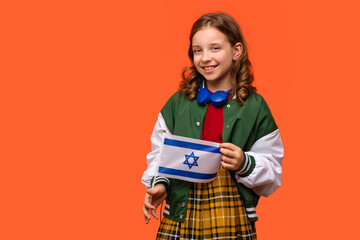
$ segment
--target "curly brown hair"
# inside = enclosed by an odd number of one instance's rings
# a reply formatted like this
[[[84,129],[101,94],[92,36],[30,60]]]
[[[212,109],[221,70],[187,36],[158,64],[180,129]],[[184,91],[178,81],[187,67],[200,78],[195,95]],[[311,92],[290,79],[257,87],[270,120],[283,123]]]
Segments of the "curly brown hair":
[[[231,73],[232,95],[236,94],[236,100],[242,106],[252,91],[256,91],[256,88],[252,86],[254,78],[252,66],[248,57],[248,52],[246,43],[240,28],[237,22],[232,17],[225,13],[219,13],[212,13],[206,14],[199,18],[193,25],[190,34],[190,43],[188,53],[190,59],[193,63],[193,58],[192,39],[196,32],[205,27],[209,26],[214,27],[226,35],[229,41],[232,46],[239,42],[243,45],[243,50],[241,56],[233,62]],[[182,73],[182,80],[179,86],[179,92],[186,95],[190,99],[194,99],[199,91],[201,82],[206,79],[198,72],[193,64],[189,67],[185,67]]]

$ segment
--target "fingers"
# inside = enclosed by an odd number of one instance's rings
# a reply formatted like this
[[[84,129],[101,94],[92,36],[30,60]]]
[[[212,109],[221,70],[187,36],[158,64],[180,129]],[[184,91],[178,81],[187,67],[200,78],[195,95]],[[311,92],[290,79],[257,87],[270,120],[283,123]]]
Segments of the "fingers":
[[[240,166],[243,160],[243,154],[241,148],[240,148],[235,145],[231,143],[221,143],[219,144],[220,148],[220,152],[222,153],[222,161],[221,163],[224,168],[230,170],[237,170]]]
[[[223,156],[231,157],[229,158],[234,158],[235,156],[235,152],[232,150],[224,148],[220,148],[220,152],[224,155]]]
[[[231,165],[235,163],[235,159],[228,157],[223,155],[222,158],[222,162],[227,163],[225,164],[230,164]]]
[[[155,219],[159,219],[158,215],[156,213],[156,207],[151,204],[151,196],[148,194],[146,194],[145,197],[145,199],[143,207],[143,212],[145,219],[145,223],[148,224],[151,218],[150,214],[155,217]]]
[[[153,206],[144,202],[144,204],[142,209],[144,216],[146,225],[147,224],[148,224],[151,218],[151,216],[152,214],[153,217],[154,215],[155,219],[159,219],[159,218],[156,212],[156,208]],[[151,215],[149,214],[151,213]]]
[[[157,207],[163,202],[167,195],[166,191],[166,187],[162,184],[158,184],[153,188],[146,191],[144,203],[143,208],[143,213],[145,218],[145,222],[148,223],[152,215],[155,219],[159,219],[159,218],[156,212]]]
[[[153,196],[157,194],[158,193],[158,189],[156,188],[153,188],[146,190],[149,195]]]
[[[240,164],[236,162],[230,163],[223,161],[221,161],[221,166],[222,164],[223,168],[234,171],[238,170],[240,166]]]
[[[151,196],[149,194],[145,194],[145,198],[144,205],[146,208],[150,210],[151,209],[155,209],[155,205],[154,207],[151,203],[152,202],[151,200]]]
[[[236,166],[236,162],[233,161],[229,158],[224,157],[223,155],[223,162],[222,160],[221,162],[222,166],[226,169],[231,170],[237,170]],[[225,161],[224,159],[225,158]]]
[[[235,160],[243,158],[242,157],[242,150],[240,148],[236,147],[236,148],[232,150],[233,149],[220,148],[220,151],[223,155],[223,159],[224,161],[229,160],[226,162],[232,162],[235,158]]]
[[[224,155],[232,158],[236,157],[237,152],[241,151],[241,149],[235,145],[231,143],[221,143],[219,144],[220,148],[220,152]]]
[[[159,218],[157,214],[156,215],[156,210],[151,210],[151,213],[155,218],[156,219],[158,220]]]
[[[147,202],[144,202],[144,205],[149,211],[152,210],[156,209],[155,206],[154,206]]]
[[[151,190],[146,190],[148,191],[146,195],[147,197],[145,199],[145,203],[144,203],[149,210],[156,210],[160,202],[159,199],[158,192],[154,193],[153,189],[149,189]]]
[[[156,185],[152,188],[147,190],[147,193],[151,195],[152,196],[160,195],[165,193],[166,192],[166,188],[164,184],[161,183]]]
[[[231,143],[220,143],[219,146],[220,148],[224,148],[234,150],[236,147],[237,149],[237,146]]]
[[[150,219],[151,219],[151,217],[149,213],[149,211],[145,206],[144,204],[142,209],[145,219],[145,223],[148,224]]]
[[[145,223],[148,224],[151,218],[150,213],[150,211],[152,211],[156,209],[152,204],[151,206],[151,194],[150,196],[147,192],[145,195],[145,197],[144,204],[142,209],[145,219]]]

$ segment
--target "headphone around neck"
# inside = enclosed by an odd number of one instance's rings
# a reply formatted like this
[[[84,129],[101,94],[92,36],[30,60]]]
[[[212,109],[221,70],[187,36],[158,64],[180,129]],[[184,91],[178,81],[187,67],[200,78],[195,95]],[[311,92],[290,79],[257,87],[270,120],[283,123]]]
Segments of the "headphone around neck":
[[[227,102],[228,98],[228,93],[233,89],[231,89],[227,91],[218,91],[212,94],[211,94],[209,90],[200,84],[200,90],[197,95],[197,101],[200,105],[204,106],[210,102],[211,100],[211,102],[214,106],[219,107],[223,105]],[[201,84],[204,85],[204,84],[205,83]]]

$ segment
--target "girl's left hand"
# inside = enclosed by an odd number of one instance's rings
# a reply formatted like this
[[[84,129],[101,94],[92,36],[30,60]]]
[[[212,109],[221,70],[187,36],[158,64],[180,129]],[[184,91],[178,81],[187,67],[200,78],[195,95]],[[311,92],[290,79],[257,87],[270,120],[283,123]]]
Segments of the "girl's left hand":
[[[220,143],[220,151],[223,155],[222,156],[222,161],[221,163],[224,168],[230,170],[237,171],[243,161],[244,157],[244,155],[242,149],[235,145],[231,143]]]

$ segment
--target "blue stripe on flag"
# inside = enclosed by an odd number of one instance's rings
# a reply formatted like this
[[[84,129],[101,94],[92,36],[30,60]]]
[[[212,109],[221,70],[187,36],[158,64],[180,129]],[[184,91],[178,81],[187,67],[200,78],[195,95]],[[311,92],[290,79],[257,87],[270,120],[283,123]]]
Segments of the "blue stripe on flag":
[[[165,174],[181,176],[190,178],[199,179],[210,179],[214,178],[217,174],[218,173],[209,174],[192,172],[188,171],[181,170],[169,168],[159,166],[159,168],[158,172],[161,173]]]
[[[184,148],[192,149],[197,150],[204,151],[221,154],[220,149],[219,147],[215,147],[206,145],[189,142],[177,140],[165,138],[164,140],[164,144],[167,145]]]

